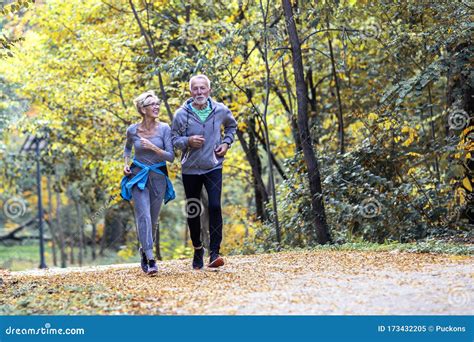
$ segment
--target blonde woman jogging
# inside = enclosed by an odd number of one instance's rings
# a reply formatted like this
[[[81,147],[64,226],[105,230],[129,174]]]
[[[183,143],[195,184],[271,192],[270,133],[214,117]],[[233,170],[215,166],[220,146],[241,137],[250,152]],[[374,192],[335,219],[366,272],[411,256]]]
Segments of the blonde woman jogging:
[[[124,149],[124,176],[121,183],[121,195],[124,199],[129,201],[133,198],[138,238],[140,244],[141,268],[148,275],[155,274],[158,270],[153,253],[153,239],[152,228],[157,224],[162,202],[166,203],[175,198],[175,193],[172,185],[168,177],[166,162],[174,161],[174,153],[171,141],[171,130],[169,125],[159,121],[160,101],[153,91],[147,91],[136,98],[134,102],[136,109],[141,117],[141,122],[129,126],[126,133],[126,141]],[[130,166],[131,153],[134,148],[134,157]]]

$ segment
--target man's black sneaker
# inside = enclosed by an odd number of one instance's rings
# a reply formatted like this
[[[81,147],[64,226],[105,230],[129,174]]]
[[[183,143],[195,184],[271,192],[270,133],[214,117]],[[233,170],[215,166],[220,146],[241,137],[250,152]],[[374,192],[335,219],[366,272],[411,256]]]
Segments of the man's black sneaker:
[[[205,249],[206,248],[202,247],[198,249],[194,249],[194,255],[192,263],[193,269],[194,269],[198,270],[203,268],[204,266],[204,259]]]
[[[224,260],[219,254],[215,252],[211,252],[210,255],[210,262],[207,266],[211,268],[215,268],[220,267],[224,265]]]
[[[141,247],[140,246],[139,250],[141,257],[141,261],[140,266],[141,264],[141,270],[142,268],[143,272],[148,273],[148,260],[145,253]]]
[[[154,274],[158,272],[158,269],[155,260],[149,260],[148,263],[148,270],[147,274],[150,275]]]

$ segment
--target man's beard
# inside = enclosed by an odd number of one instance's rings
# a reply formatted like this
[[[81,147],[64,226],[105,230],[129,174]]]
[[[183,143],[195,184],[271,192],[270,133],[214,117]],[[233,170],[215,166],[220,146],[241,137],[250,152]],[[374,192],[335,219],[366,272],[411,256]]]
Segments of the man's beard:
[[[208,97],[200,96],[195,98],[194,97],[194,102],[199,105],[203,105],[207,103]]]

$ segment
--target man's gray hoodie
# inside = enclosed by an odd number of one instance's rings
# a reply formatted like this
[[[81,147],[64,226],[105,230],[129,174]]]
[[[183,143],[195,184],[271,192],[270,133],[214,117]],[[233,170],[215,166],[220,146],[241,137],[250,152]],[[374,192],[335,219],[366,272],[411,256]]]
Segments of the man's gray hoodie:
[[[216,155],[215,150],[220,144],[225,143],[232,144],[234,140],[234,136],[237,127],[237,123],[229,109],[223,104],[210,99],[211,105],[211,112],[204,122],[196,115],[190,107],[194,99],[190,98],[176,111],[172,124],[171,131],[171,138],[173,146],[181,149],[183,153],[181,161],[183,174],[203,174],[221,168],[224,158]],[[192,148],[189,144],[188,138],[194,135],[200,135],[204,136],[205,142],[201,148]],[[222,137],[221,129],[222,125],[224,128],[224,133]]]

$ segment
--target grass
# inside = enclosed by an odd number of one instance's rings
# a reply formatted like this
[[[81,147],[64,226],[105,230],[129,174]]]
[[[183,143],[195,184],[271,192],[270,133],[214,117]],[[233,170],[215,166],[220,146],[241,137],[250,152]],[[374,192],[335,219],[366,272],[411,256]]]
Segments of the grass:
[[[427,253],[440,254],[463,255],[474,255],[474,246],[465,244],[460,244],[445,242],[437,240],[426,240],[417,242],[410,243],[388,242],[381,244],[361,241],[346,243],[338,245],[323,245],[314,247],[314,249],[329,250],[360,251],[394,251],[414,253]]]
[[[434,239],[424,239],[426,240],[408,243],[402,243],[395,241],[387,241],[384,243],[377,243],[360,240],[354,240],[351,242],[339,243],[304,247],[284,246],[278,249],[275,244],[274,248],[257,248],[254,252],[250,251],[243,254],[253,254],[272,253],[282,251],[329,251],[347,251],[388,252],[423,253],[470,256],[474,254],[474,245],[467,243],[460,243],[450,242]]]
[[[16,245],[11,247],[7,246],[0,246],[0,268],[9,269],[14,271],[35,268],[39,266],[39,260],[40,256],[39,251],[39,247],[36,245]],[[52,264],[52,256],[47,252],[45,253],[46,263],[48,264]]]
[[[39,267],[40,259],[39,246],[36,244],[22,244],[24,245],[4,246],[0,246],[0,269],[7,269],[11,271],[18,271],[37,268]],[[96,258],[96,260],[92,260],[90,250],[88,250],[88,256],[83,261],[83,266],[111,264],[136,262],[140,261],[138,255],[127,259],[126,260],[113,251],[106,251],[104,256]],[[52,253],[51,249],[46,247],[45,250],[45,262],[48,267],[54,267]],[[71,265],[68,261],[67,266],[80,266],[76,263]],[[77,249],[75,252],[75,260],[77,263]],[[59,260],[59,250],[58,252],[58,258]],[[58,267],[60,261],[58,260]]]
[[[452,243],[436,240],[427,240],[413,243],[386,242],[382,244],[360,241],[341,244],[327,245],[321,245],[309,248],[304,248],[301,250],[324,250],[347,251],[394,251],[414,253],[428,253],[458,255],[474,255],[474,245]],[[0,246],[0,268],[16,271],[37,268],[39,265],[39,249],[38,245],[32,244],[10,246]],[[105,256],[92,260],[89,253],[87,258],[84,258],[83,266],[139,262],[139,258],[137,254],[126,258],[122,257],[113,251],[107,251]],[[47,248],[45,253],[46,263],[49,267],[54,267],[51,249]],[[297,250],[297,248],[283,248],[283,250]],[[72,264],[68,263],[68,266],[80,266],[77,264]],[[77,250],[76,252],[76,261],[77,259]],[[264,251],[267,253],[272,251]]]

